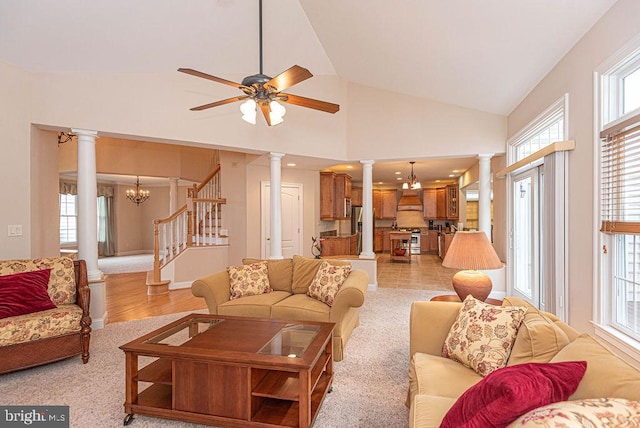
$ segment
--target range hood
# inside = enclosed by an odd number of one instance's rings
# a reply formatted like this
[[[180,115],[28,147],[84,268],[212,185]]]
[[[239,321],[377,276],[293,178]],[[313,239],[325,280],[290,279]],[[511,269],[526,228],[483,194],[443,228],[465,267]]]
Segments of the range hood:
[[[418,191],[414,190],[403,190],[400,200],[398,201],[396,217],[396,223],[399,228],[422,228],[427,226],[423,216],[423,206],[418,196]]]

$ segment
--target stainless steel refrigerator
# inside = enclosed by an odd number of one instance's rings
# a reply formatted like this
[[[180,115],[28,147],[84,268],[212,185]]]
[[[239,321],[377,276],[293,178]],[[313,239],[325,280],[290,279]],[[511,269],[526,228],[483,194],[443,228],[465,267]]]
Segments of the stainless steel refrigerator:
[[[352,206],[351,211],[351,234],[356,234],[356,254],[359,255],[362,251],[362,234],[363,210],[362,206]],[[375,233],[375,216],[372,216],[372,234],[371,241],[373,246],[373,241]]]

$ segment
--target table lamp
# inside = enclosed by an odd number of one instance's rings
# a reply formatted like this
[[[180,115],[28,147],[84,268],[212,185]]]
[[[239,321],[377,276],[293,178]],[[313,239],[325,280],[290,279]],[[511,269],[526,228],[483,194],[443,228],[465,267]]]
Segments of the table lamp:
[[[485,232],[481,231],[457,231],[454,236],[443,260],[442,267],[463,269],[455,274],[452,279],[452,285],[457,294],[462,301],[470,294],[478,300],[484,301],[491,292],[492,284],[490,277],[486,274],[477,270],[489,270],[502,268],[503,264],[497,255]]]

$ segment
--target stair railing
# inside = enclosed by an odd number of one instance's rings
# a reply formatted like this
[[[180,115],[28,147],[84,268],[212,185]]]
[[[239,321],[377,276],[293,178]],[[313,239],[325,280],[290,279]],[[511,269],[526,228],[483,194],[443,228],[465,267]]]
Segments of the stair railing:
[[[221,232],[221,205],[226,203],[226,199],[220,197],[221,192],[220,177],[220,164],[200,183],[187,190],[187,203],[181,207],[167,218],[154,220],[154,254],[153,283],[161,283],[161,269],[189,247],[194,246],[206,246],[225,245],[227,236]]]

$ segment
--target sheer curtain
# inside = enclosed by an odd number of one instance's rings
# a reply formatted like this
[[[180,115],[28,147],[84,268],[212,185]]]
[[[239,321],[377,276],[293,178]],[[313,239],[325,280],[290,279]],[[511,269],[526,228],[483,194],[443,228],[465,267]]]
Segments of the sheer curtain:
[[[114,207],[114,190],[113,186],[98,185],[97,200],[98,226],[98,256],[115,256],[115,230]]]

